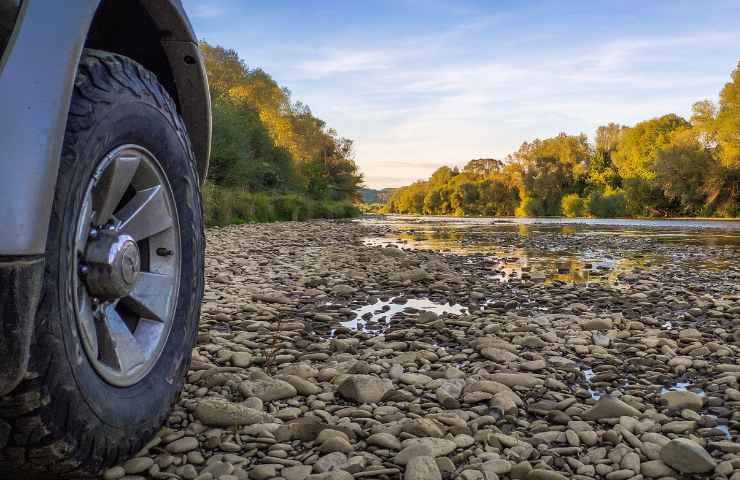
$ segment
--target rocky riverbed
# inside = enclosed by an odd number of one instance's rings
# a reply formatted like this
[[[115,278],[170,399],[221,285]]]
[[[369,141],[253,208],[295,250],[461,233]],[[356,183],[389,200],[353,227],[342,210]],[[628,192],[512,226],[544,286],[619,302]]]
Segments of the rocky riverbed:
[[[646,260],[594,282],[564,281],[559,277],[534,276],[527,266],[502,274],[502,264],[518,260],[484,253],[447,253],[422,249],[405,250],[373,239],[394,237],[393,225],[321,221],[226,227],[209,230],[206,266],[207,285],[197,346],[183,395],[160,434],[135,458],[106,472],[104,479],[295,480],[403,479],[408,480],[585,479],[701,478],[740,479],[740,251],[732,246],[709,247],[603,235],[596,238],[560,232],[496,238],[502,247],[527,246],[548,251],[601,248],[607,255],[640,257],[656,250],[663,260]],[[559,273],[572,265],[555,265]]]

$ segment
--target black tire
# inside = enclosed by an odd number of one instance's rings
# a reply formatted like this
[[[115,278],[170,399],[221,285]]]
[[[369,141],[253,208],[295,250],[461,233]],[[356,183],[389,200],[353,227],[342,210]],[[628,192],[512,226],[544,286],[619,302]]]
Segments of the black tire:
[[[101,51],[87,50],[81,60],[71,105],[48,236],[43,296],[36,320],[29,369],[26,378],[12,394],[0,400],[0,440],[4,431],[8,434],[0,459],[0,478],[88,478],[136,453],[160,428],[181,391],[196,336],[203,290],[204,239],[200,194],[195,162],[186,130],[172,100],[153,74],[126,57]],[[76,218],[80,209],[86,185],[100,160],[112,149],[121,144],[139,144],[154,154],[171,185],[177,209],[182,250],[179,297],[176,302],[173,327],[161,356],[152,370],[143,380],[127,388],[115,387],[103,380],[92,366],[81,344],[73,306],[71,282]]]

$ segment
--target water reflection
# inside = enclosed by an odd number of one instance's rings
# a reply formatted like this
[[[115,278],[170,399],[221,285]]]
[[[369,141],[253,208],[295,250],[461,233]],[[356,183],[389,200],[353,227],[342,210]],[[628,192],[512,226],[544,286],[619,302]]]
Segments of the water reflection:
[[[446,220],[423,218],[410,223],[406,220],[392,217],[385,222],[394,226],[394,232],[385,237],[364,239],[366,244],[384,246],[392,245],[403,249],[421,249],[472,256],[471,262],[485,262],[491,266],[491,278],[502,281],[587,283],[598,282],[619,283],[621,275],[658,266],[670,260],[685,260],[701,268],[723,270],[731,267],[730,260],[707,255],[711,249],[730,249],[731,257],[740,249],[740,230],[723,231],[715,228],[701,231],[658,228],[638,228],[606,224],[588,225],[581,223],[517,223],[480,219],[464,219]],[[700,253],[677,248],[675,244],[696,245]],[[726,222],[740,227],[740,222]],[[720,222],[708,222],[714,226]]]
[[[467,308],[460,304],[438,303],[426,298],[414,298],[394,297],[387,300],[378,300],[374,303],[357,308],[353,310],[353,317],[350,321],[340,322],[342,326],[351,330],[367,331],[376,330],[383,330],[396,314],[413,310],[431,312],[437,315],[447,314],[462,315],[467,313]]]

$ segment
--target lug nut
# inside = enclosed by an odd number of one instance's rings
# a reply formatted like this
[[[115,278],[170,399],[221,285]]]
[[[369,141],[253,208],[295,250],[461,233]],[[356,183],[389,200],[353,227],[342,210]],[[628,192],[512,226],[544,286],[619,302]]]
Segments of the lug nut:
[[[79,269],[80,273],[80,274],[85,275],[89,272],[89,267],[86,265],[80,265]]]
[[[99,233],[97,229],[93,228],[94,229],[91,229],[89,233],[89,237],[92,239],[96,239],[97,238]]]

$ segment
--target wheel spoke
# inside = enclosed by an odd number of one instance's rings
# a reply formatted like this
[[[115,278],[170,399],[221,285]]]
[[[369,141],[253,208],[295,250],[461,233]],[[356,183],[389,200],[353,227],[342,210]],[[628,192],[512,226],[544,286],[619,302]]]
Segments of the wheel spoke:
[[[101,225],[110,220],[135,175],[141,161],[141,157],[137,155],[125,155],[117,158],[110,164],[95,187],[93,196],[95,211],[95,225]]]
[[[144,353],[126,324],[113,307],[108,307],[105,312],[105,316],[100,323],[99,334],[99,340],[100,358],[103,363],[123,373],[128,373],[138,366],[142,365],[147,361]]]
[[[80,213],[79,221],[78,234],[75,246],[78,253],[84,253],[91,227],[92,213],[92,202],[88,201],[89,196],[83,203],[82,209]]]
[[[91,300],[89,295],[85,290],[83,286],[79,303],[78,315],[81,334],[84,338],[83,339],[87,344],[90,347],[92,356],[97,357],[99,349],[97,334],[97,330],[95,322],[94,313],[91,306]]]
[[[147,357],[152,356],[159,345],[159,341],[166,326],[163,322],[141,318],[134,333],[134,335],[137,341],[142,347]]]
[[[136,314],[142,317],[163,322],[168,318],[170,305],[173,299],[175,280],[174,275],[164,275],[145,272],[140,272],[133,290],[128,297],[121,299],[120,304],[127,309]]]
[[[162,185],[139,191],[116,215],[120,221],[119,231],[131,236],[137,241],[143,240],[159,233],[173,226],[173,219],[167,205],[165,194]]]

